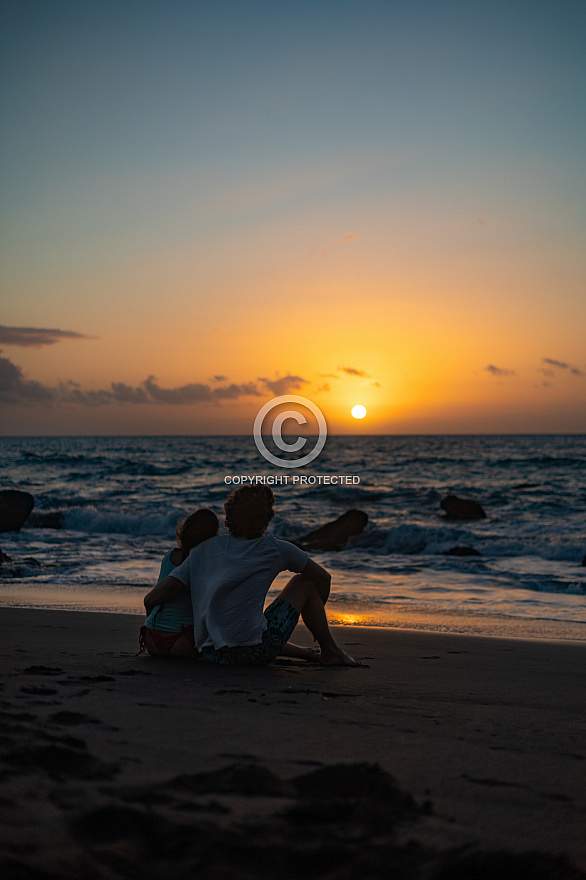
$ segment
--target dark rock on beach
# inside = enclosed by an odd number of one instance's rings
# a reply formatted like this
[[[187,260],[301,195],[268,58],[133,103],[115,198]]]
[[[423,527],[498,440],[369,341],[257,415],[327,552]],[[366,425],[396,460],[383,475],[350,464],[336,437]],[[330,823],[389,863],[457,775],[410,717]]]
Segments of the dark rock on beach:
[[[467,557],[474,556],[479,557],[483,555],[473,547],[469,546],[456,546],[445,551],[444,555],[447,555],[461,557]]]
[[[59,529],[63,528],[64,516],[62,512],[56,511],[58,512],[49,512],[45,513],[37,512],[31,514],[27,522],[27,526],[34,528],[44,528]]]
[[[486,514],[483,508],[478,502],[467,499],[462,499],[454,495],[448,495],[440,501],[440,507],[444,510],[448,519],[464,520],[468,520],[485,518]]]
[[[4,490],[0,492],[0,532],[17,531],[22,527],[27,520],[34,506],[34,497],[29,493],[16,490]]]
[[[12,561],[12,558],[6,554],[5,555],[1,549],[0,550],[0,566],[4,563],[8,563]]]
[[[307,534],[294,542],[303,549],[329,551],[341,549],[351,537],[361,534],[368,522],[368,516],[365,512],[355,509],[351,509],[343,514],[337,519]]]
[[[582,560],[581,565],[581,566],[586,567],[586,554]]]

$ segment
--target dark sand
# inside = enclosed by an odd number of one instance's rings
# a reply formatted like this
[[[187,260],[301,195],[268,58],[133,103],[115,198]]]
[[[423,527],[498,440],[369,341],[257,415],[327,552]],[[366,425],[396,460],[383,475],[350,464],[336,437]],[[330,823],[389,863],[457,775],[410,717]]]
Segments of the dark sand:
[[[506,639],[365,627],[338,627],[334,633],[345,649],[370,665],[362,669],[327,669],[285,659],[268,668],[236,668],[135,656],[139,617],[124,615],[0,608],[2,639],[0,810],[2,818],[0,876],[24,880],[132,878],[389,878],[571,878],[586,872],[586,745],[584,709],[586,645],[575,642]],[[294,636],[299,643],[310,644],[309,634],[301,626]]]

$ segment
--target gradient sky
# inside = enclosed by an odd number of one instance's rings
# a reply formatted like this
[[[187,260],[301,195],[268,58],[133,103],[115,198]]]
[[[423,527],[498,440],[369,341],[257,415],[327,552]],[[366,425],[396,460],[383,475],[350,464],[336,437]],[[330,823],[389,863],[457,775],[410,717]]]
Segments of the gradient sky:
[[[586,4],[581,0],[506,2],[434,0],[212,0],[41,0],[3,0],[1,70],[0,434],[249,433],[259,406],[278,393],[299,393],[321,406],[331,431],[377,433],[586,432],[586,111]],[[360,424],[348,414],[356,402],[369,412]]]

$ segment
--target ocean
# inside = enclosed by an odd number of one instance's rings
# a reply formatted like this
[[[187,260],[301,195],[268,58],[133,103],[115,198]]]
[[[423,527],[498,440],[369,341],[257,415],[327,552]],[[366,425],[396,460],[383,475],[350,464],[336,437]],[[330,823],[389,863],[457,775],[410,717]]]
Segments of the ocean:
[[[23,528],[20,532],[0,534],[0,547],[13,561],[0,567],[0,604],[142,614],[142,596],[156,581],[162,556],[173,543],[177,521],[199,506],[209,506],[221,515],[233,476],[289,477],[287,485],[274,485],[277,512],[269,531],[292,541],[353,507],[367,512],[370,521],[365,531],[340,552],[312,554],[334,575],[328,612],[333,622],[552,638],[586,639],[586,568],[581,563],[586,554],[586,436],[330,436],[320,457],[299,470],[270,466],[259,454],[252,437],[96,437],[0,438],[0,489],[23,489],[35,495],[35,513],[58,512],[63,528]],[[447,520],[439,504],[447,493],[477,500],[486,511],[486,519],[462,522]],[[445,554],[456,546],[474,547],[481,555],[460,557]],[[325,483],[324,476],[354,477],[348,484]],[[287,579],[283,574],[271,589],[270,599]]]

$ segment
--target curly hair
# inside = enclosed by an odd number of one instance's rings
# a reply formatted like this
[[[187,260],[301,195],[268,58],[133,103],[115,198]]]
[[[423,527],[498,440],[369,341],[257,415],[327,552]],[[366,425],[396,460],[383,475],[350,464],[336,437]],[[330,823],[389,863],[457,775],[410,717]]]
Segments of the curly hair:
[[[251,539],[261,537],[274,516],[274,506],[275,500],[273,492],[268,486],[262,485],[242,486],[230,494],[224,505],[225,515],[225,525],[233,536]]]

